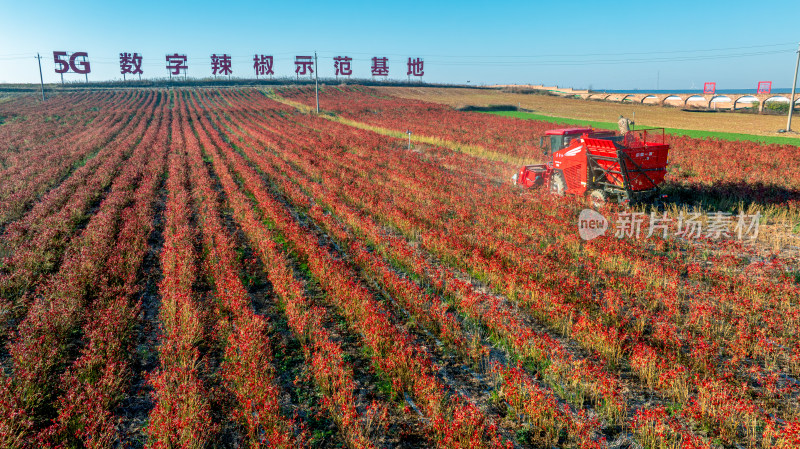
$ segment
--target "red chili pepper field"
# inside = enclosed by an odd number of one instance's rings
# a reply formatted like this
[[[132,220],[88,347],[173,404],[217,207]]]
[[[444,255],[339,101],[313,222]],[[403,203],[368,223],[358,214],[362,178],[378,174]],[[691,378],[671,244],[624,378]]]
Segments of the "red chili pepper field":
[[[756,241],[662,238],[616,238],[613,233],[587,242],[578,237],[577,218],[587,201],[512,186],[511,175],[541,155],[538,137],[553,124],[459,111],[443,105],[391,97],[367,87],[326,87],[320,95],[324,113],[313,114],[314,90],[305,87],[128,89],[63,93],[42,103],[33,95],[15,97],[0,104],[0,447],[315,448],[800,448],[800,267],[791,228],[780,251]],[[673,211],[691,204],[735,214],[738,207],[791,221],[800,214],[800,147],[703,140],[672,136],[667,189],[677,199]]]

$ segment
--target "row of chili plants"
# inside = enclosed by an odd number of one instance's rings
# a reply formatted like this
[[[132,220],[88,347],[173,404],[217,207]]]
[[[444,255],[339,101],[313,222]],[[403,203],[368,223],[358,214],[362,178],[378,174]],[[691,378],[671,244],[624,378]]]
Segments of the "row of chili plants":
[[[39,151],[53,151],[54,149],[43,144],[56,138],[83,128],[94,121],[100,115],[100,107],[93,108],[99,103],[107,106],[113,104],[108,101],[112,96],[108,91],[100,94],[86,92],[56,97],[44,107],[41,101],[29,96],[22,96],[0,104],[0,119],[2,123],[0,130],[0,136],[5,144],[0,150],[0,173],[25,161],[31,154],[35,154]]]
[[[376,401],[369,405],[359,404],[357,386],[352,366],[347,362],[344,350],[327,328],[330,318],[325,308],[313,304],[306,295],[302,281],[293,274],[287,252],[277,242],[280,238],[266,223],[270,223],[241,189],[235,176],[221,158],[220,151],[226,149],[226,144],[219,139],[207,117],[201,115],[198,120],[198,132],[204,150],[212,160],[212,164],[235,218],[263,263],[269,279],[279,299],[290,329],[302,341],[304,354],[316,386],[323,395],[322,404],[324,408],[338,426],[339,432],[350,447],[375,447],[373,441],[385,427],[387,406]]]
[[[160,255],[160,263],[163,277],[159,285],[160,302],[158,315],[160,326],[158,353],[159,367],[147,377],[153,388],[153,407],[148,418],[147,432],[152,447],[203,447],[214,435],[216,427],[211,418],[212,411],[209,399],[209,389],[200,378],[203,362],[199,347],[206,337],[203,320],[204,310],[193,287],[198,277],[198,255],[194,244],[198,233],[192,223],[191,190],[187,157],[181,124],[182,114],[175,110],[172,117],[168,173],[166,184],[167,194],[164,216],[163,248]]]
[[[210,402],[221,416],[220,421],[232,420],[238,423],[244,443],[250,447],[292,447],[296,444],[293,430],[294,424],[281,413],[279,388],[276,384],[266,320],[252,311],[249,296],[239,276],[241,269],[237,261],[232,241],[222,222],[219,199],[203,161],[201,145],[205,143],[201,132],[199,142],[190,123],[196,116],[188,111],[184,96],[178,93],[175,99],[176,108],[180,108],[180,127],[184,148],[188,152],[189,176],[197,226],[201,235],[203,251],[202,270],[213,285],[213,299],[207,304],[206,317],[212,327],[207,330],[202,341],[208,359],[222,355],[218,366],[213,366],[211,359],[199,377],[207,384],[212,383],[213,370],[218,376],[218,394],[231,397],[233,404],[229,410],[224,401],[214,400]],[[168,446],[175,443],[201,446],[205,445],[217,429],[206,422],[205,438],[186,435],[181,413],[176,416],[165,414],[167,410],[181,409],[186,406],[168,395],[174,384],[156,392],[159,399],[158,405],[151,416],[155,425],[149,431],[155,447]],[[195,420],[201,417],[190,417]]]
[[[149,148],[147,166],[142,175],[131,202],[121,213],[121,220],[115,246],[108,254],[106,273],[98,277],[103,280],[105,292],[94,300],[88,313],[88,319],[83,326],[82,348],[78,358],[61,377],[66,392],[58,400],[58,416],[52,426],[43,433],[52,445],[96,447],[111,447],[123,439],[121,428],[122,419],[116,409],[125,399],[129,391],[137,356],[135,338],[142,310],[139,280],[142,270],[142,264],[148,251],[148,239],[153,231],[153,216],[166,169],[168,151],[167,144],[171,117],[167,109],[161,106],[153,119],[158,125],[155,140],[144,139],[143,143]]]
[[[153,97],[125,127],[115,141],[101,150],[98,156],[76,171],[65,181],[35,204],[33,208],[19,220],[10,224],[4,231],[0,244],[7,253],[0,261],[0,303],[7,312],[3,318],[3,335],[7,332],[12,323],[25,315],[28,306],[37,293],[46,286],[49,275],[58,270],[64,254],[77,230],[91,219],[93,211],[108,194],[113,182],[122,171],[135,149],[142,147],[144,138],[151,140],[155,138],[154,129],[151,125],[153,117]]]
[[[501,441],[494,427],[474,404],[447,392],[447,388],[436,376],[432,362],[427,354],[415,345],[410,334],[392,323],[391,314],[363,285],[354,281],[357,277],[346,263],[334,257],[328,248],[320,245],[312,231],[297,223],[287,209],[266,191],[256,180],[261,178],[249,167],[236,165],[236,170],[244,177],[247,188],[255,197],[259,207],[306,262],[310,271],[328,293],[326,298],[359,334],[370,351],[370,355],[376,368],[390,379],[394,390],[399,394],[406,392],[412,396],[425,417],[433,441],[440,447],[480,447],[501,445]]]
[[[126,103],[136,102],[137,108],[143,106],[146,101],[151,101],[155,97],[151,95],[136,94],[126,101],[122,101],[118,110],[114,101],[99,102],[107,110],[103,116],[90,118],[82,123],[69,125],[70,131],[53,139],[42,142],[36,147],[22,151],[17,155],[20,161],[12,166],[0,171],[0,225],[16,219],[37,199],[96,154],[104,146],[111,142],[135,113],[125,107]],[[35,128],[29,128],[21,136],[39,135]],[[6,143],[10,147],[14,143]]]
[[[131,300],[138,270],[136,262],[145,252],[132,237],[147,238],[147,226],[131,216],[132,211],[139,209],[140,216],[151,207],[155,186],[163,169],[156,143],[163,135],[161,110],[143,129],[145,137],[130,149],[130,158],[111,184],[109,192],[87,223],[66,248],[58,270],[47,282],[39,285],[24,318],[16,329],[8,347],[10,373],[3,373],[1,433],[6,446],[12,447],[80,440],[101,442],[113,426],[109,411],[121,393],[121,384],[125,382],[125,359],[130,348],[123,343],[138,313]],[[107,258],[116,249],[126,264],[111,263],[121,259]]]
[[[542,123],[530,123],[520,127],[524,121],[513,121],[483,114],[462,112],[445,105],[415,100],[402,99],[385,95],[373,89],[355,86],[353,87],[325,87],[320,90],[320,101],[326,111],[332,111],[351,119],[393,130],[410,131],[416,135],[440,138],[447,141],[480,146],[490,150],[518,157],[541,153],[538,149],[538,136],[551,125]],[[276,90],[280,96],[309,105],[313,105],[314,91],[304,87],[287,87]]]

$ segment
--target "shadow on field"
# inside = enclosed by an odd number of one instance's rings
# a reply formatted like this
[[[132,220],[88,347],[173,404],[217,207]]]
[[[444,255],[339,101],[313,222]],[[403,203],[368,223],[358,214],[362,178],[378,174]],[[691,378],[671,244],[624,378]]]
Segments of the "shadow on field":
[[[732,182],[716,182],[711,184],[683,183],[674,183],[668,181],[661,185],[663,193],[668,195],[666,202],[680,204],[701,206],[722,211],[738,211],[741,205],[746,208],[751,205],[765,207],[781,207],[789,205],[791,210],[800,208],[800,190],[791,189],[773,184],[765,184],[760,182],[750,183],[742,181]]]
[[[521,109],[514,105],[490,105],[486,106],[472,105],[468,105],[455,108],[459,111],[472,112],[483,112],[506,111],[518,111]]]

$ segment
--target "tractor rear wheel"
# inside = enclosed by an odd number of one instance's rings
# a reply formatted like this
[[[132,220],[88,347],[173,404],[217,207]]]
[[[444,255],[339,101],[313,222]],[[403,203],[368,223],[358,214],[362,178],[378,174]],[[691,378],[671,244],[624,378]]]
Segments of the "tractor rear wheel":
[[[566,193],[566,184],[563,173],[560,171],[555,171],[552,175],[550,182],[550,192],[560,196],[562,196]]]

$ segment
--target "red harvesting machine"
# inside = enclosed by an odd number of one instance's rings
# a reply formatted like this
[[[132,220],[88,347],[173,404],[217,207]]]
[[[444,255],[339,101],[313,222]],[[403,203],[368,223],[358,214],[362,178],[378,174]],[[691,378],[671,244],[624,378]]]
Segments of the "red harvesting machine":
[[[616,132],[589,128],[561,128],[547,131],[540,141],[545,155],[550,157],[549,163],[524,166],[513,178],[515,184],[527,187],[545,185],[552,193],[561,194],[588,195],[593,202],[612,200],[623,203],[640,201],[651,197],[657,193],[666,173],[669,145],[664,142],[664,128],[636,130],[619,136]]]

